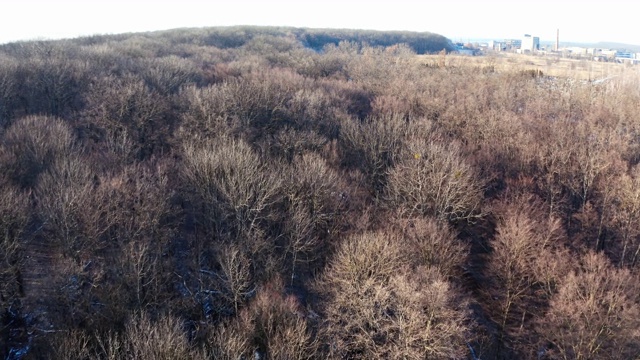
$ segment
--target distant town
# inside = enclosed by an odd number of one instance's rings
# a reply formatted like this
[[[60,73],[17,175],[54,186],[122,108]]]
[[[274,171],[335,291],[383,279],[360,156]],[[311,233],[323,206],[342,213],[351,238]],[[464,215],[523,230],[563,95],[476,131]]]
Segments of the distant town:
[[[561,47],[559,40],[559,30],[558,32],[555,44],[545,46],[541,46],[539,37],[533,36],[525,33],[521,39],[505,39],[501,41],[492,40],[485,42],[478,42],[470,43],[456,42],[455,45],[458,53],[471,56],[487,54],[498,52],[507,52],[524,54],[561,57],[566,58],[585,59],[594,61],[636,64],[640,63],[640,52],[623,51],[619,50],[605,48],[573,46]]]

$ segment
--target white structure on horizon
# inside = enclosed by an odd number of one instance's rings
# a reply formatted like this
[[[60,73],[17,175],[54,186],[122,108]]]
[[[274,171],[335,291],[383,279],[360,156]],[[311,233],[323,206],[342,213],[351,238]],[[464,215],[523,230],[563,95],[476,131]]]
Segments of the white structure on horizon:
[[[522,40],[521,44],[520,49],[522,53],[527,52],[534,52],[538,51],[540,47],[539,42],[539,37],[533,37],[529,34],[525,34]]]

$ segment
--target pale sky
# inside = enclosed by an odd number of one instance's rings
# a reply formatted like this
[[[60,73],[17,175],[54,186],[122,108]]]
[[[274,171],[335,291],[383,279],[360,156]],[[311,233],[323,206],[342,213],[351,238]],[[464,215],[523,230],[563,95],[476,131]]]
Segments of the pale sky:
[[[160,0],[154,1],[130,0],[0,0],[0,43],[17,40],[40,39],[53,39],[86,35],[159,30],[175,28],[238,25],[276,25],[281,26],[391,30],[428,31],[443,35],[453,40],[488,38],[499,40],[506,38],[520,38],[526,33],[547,41],[555,40],[556,29],[560,29],[560,41],[590,42],[611,41],[640,45],[639,2],[631,0],[586,0],[582,1],[552,0],[495,0],[485,1],[463,0],[375,0],[365,1],[343,0],[275,0],[271,1],[243,0],[228,1],[218,0]]]

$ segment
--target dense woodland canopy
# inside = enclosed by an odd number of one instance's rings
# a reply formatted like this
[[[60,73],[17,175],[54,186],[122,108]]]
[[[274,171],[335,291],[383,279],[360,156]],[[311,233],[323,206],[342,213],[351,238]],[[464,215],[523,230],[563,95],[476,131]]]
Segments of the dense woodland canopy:
[[[494,66],[469,66],[449,54],[423,58],[415,53],[438,52],[449,45],[443,37],[426,34],[237,27],[91,37],[72,40],[20,42],[0,46],[0,345],[0,357],[15,359],[376,359],[630,359],[640,357],[640,77],[624,76],[598,85],[518,70],[496,72]]]

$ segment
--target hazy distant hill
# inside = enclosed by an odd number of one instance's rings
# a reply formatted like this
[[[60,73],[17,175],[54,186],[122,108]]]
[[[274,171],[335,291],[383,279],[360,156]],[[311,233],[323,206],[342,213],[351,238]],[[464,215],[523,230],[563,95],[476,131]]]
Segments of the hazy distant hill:
[[[192,43],[209,45],[224,49],[239,48],[253,41],[259,42],[263,40],[268,42],[278,38],[286,42],[293,40],[308,48],[318,51],[328,44],[338,45],[341,41],[351,41],[362,45],[379,46],[386,47],[404,43],[414,50],[417,54],[436,53],[444,49],[450,51],[454,50],[451,40],[441,35],[428,32],[355,30],[351,29],[319,29],[284,27],[266,26],[231,26],[227,27],[183,28],[132,34],[99,35],[75,39],[71,41],[78,43],[87,44],[102,43],[106,41],[115,40],[119,41],[133,36],[140,37],[148,37],[168,40],[176,44]]]
[[[640,52],[640,45],[627,44],[614,42],[599,42],[594,44],[594,47],[601,48],[606,48],[618,50],[625,50],[635,52]]]
[[[561,47],[570,47],[574,46],[592,48],[612,49],[617,50],[623,51],[640,52],[640,45],[627,44],[614,42],[608,42],[603,42],[590,43],[572,42],[560,42]],[[550,41],[542,41],[541,45],[549,46],[553,46],[554,42]]]
[[[420,54],[437,52],[445,49],[449,51],[453,49],[450,40],[441,35],[427,32],[389,31],[355,30],[339,29],[302,29],[303,32],[300,37],[307,46],[316,49],[320,49],[328,44],[337,44],[341,41],[354,41],[360,43],[366,43],[373,46],[391,46],[397,44],[404,43],[411,47],[416,53]]]

